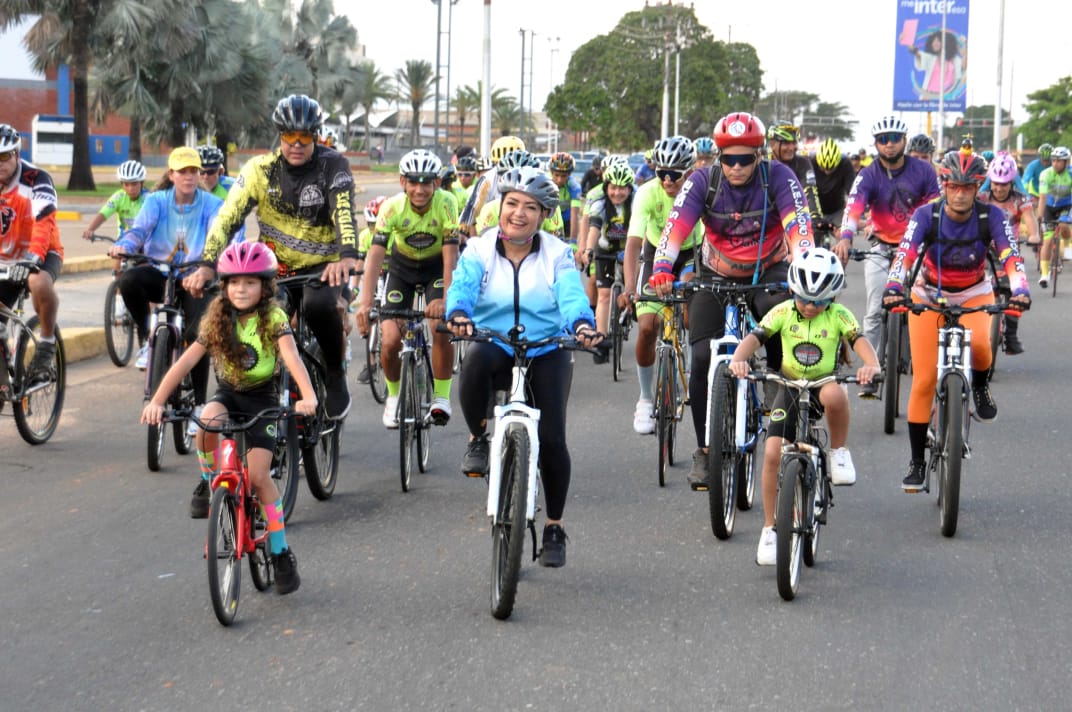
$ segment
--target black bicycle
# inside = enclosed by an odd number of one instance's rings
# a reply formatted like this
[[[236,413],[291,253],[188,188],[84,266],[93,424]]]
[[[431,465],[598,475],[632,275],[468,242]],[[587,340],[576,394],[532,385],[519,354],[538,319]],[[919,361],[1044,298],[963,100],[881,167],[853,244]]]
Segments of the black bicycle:
[[[113,278],[106,291],[104,305],[104,328],[106,347],[110,358],[117,367],[126,367],[133,353],[134,339],[136,328],[132,317],[126,307],[119,289],[120,278],[126,266],[126,261],[122,260],[119,268],[113,271]],[[90,236],[90,241],[104,241],[112,243],[116,242],[116,238],[97,234]]]
[[[612,367],[612,376],[615,381],[619,381],[623,370],[623,361],[624,343],[628,341],[633,319],[633,312],[632,307],[622,309],[619,305],[619,299],[624,292],[624,282],[623,269],[624,251],[619,251],[616,258],[614,280],[611,286],[609,310],[609,318],[610,356]]]

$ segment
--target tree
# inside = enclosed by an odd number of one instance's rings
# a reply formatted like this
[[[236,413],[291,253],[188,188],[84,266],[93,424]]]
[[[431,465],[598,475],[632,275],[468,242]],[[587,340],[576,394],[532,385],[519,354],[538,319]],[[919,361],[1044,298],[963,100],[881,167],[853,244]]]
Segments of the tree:
[[[475,111],[479,115],[481,100],[481,93],[480,85],[483,83],[479,83],[477,88],[468,85],[457,87],[456,93],[453,102],[453,107],[457,115],[459,124],[459,144],[464,141],[464,134],[465,122],[468,114]]]
[[[419,144],[420,109],[431,97],[435,82],[435,76],[431,63],[425,60],[408,60],[404,69],[396,70],[395,79],[399,99],[408,102],[412,111],[410,138],[410,145],[416,148]]]
[[[1023,135],[1025,144],[1033,150],[1042,143],[1047,142],[1055,146],[1063,145],[1067,146],[1072,145],[1072,76],[1059,79],[1055,84],[1027,95],[1028,101],[1024,107],[1030,117],[1020,128]]]
[[[517,102],[511,97],[502,97],[492,104],[492,126],[498,131],[500,136],[515,134],[515,128],[521,126],[524,118]]]
[[[370,115],[374,107],[379,101],[389,99],[396,95],[395,88],[391,78],[381,73],[373,62],[361,63],[357,80],[360,99],[359,103],[364,111],[364,125],[365,149],[371,151]]]
[[[755,112],[767,121],[768,126],[775,121],[786,121],[799,124],[802,137],[813,137],[832,138],[836,141],[851,141],[854,134],[853,126],[857,123],[842,103],[821,101],[817,94],[794,90],[788,90],[768,93],[756,103]]]

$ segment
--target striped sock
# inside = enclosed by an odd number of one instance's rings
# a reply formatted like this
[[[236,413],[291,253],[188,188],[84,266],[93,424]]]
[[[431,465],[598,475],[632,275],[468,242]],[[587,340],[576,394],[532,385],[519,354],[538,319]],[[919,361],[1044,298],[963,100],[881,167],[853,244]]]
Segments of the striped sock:
[[[285,535],[284,515],[281,498],[272,503],[264,505],[265,516],[267,520],[270,551],[273,555],[277,555],[288,548]]]
[[[197,453],[198,461],[200,466],[202,479],[206,481],[211,481],[213,477],[216,473],[215,468],[215,455],[214,451],[206,452],[199,451]]]

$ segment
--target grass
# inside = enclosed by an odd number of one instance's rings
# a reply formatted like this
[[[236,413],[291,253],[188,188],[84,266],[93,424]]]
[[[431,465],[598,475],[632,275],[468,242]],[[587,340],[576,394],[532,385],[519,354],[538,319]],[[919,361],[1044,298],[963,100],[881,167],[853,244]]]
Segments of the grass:
[[[113,193],[120,189],[120,185],[117,181],[116,183],[97,183],[96,190],[91,191],[81,190],[67,190],[64,185],[57,185],[56,188],[61,207],[63,199],[67,198],[86,199],[99,199],[102,203],[108,199]]]

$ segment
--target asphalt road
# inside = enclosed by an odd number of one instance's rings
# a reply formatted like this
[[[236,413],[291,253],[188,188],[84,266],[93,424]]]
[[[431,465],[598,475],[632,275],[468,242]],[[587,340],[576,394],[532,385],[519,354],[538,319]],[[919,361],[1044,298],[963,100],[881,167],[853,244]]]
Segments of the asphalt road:
[[[137,425],[143,375],[100,358],[72,366],[64,416],[54,440],[35,449],[21,442],[9,417],[0,417],[0,567],[0,708],[16,710],[167,710],[246,705],[286,710],[525,710],[810,708],[815,709],[1066,709],[1072,632],[1066,593],[1072,582],[1068,564],[1069,450],[1060,416],[1070,396],[1061,361],[1071,287],[1056,299],[1041,294],[1021,327],[1027,353],[1001,361],[994,385],[999,420],[972,428],[974,457],[965,464],[960,523],[954,539],[940,536],[934,496],[900,492],[908,448],[903,420],[892,437],[882,434],[881,403],[854,401],[851,446],[860,479],[855,487],[838,489],[816,568],[804,570],[798,599],[787,604],[778,597],[773,568],[759,568],[752,561],[762,520],[759,510],[740,514],[734,538],[720,543],[709,532],[706,497],[689,491],[684,479],[693,443],[689,418],[683,424],[679,463],[667,488],[656,485],[656,439],[631,433],[635,385],[612,382],[610,370],[578,356],[570,412],[574,471],[565,524],[570,537],[568,566],[554,571],[525,562],[514,617],[501,623],[487,613],[490,548],[482,482],[459,475],[465,434],[461,418],[434,432],[433,468],[404,495],[399,487],[397,437],[380,426],[380,410],[365,387],[350,382],[355,405],[345,427],[339,488],[329,502],[317,502],[303,486],[287,535],[298,557],[303,587],[287,598],[255,591],[245,570],[237,624],[223,629],[211,612],[202,553],[206,522],[188,519],[187,506],[198,473],[195,459],[167,450],[161,473],[146,470],[144,428]],[[860,265],[852,264],[846,303],[858,311],[863,284]]]

